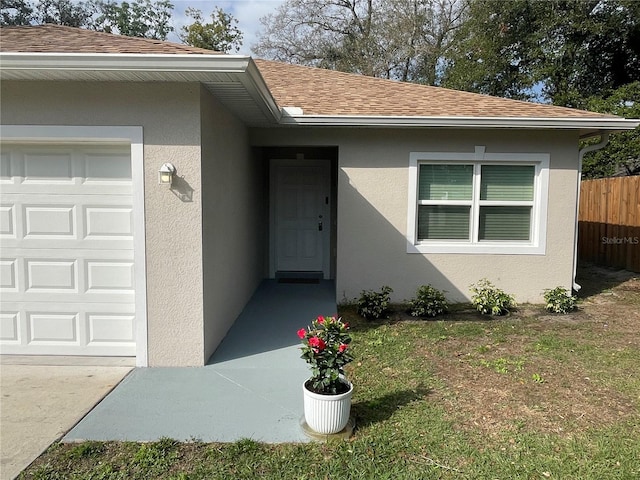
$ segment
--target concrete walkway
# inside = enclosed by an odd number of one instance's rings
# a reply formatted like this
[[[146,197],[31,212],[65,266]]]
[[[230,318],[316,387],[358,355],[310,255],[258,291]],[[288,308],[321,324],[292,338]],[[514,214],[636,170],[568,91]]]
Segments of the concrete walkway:
[[[247,438],[270,443],[308,441],[299,426],[302,415],[302,384],[309,376],[308,368],[300,356],[297,330],[308,325],[317,315],[332,315],[336,313],[335,287],[332,281],[322,281],[318,284],[290,284],[267,280],[262,283],[206,367],[198,368],[140,368],[133,371],[98,405],[64,437],[63,441],[102,440],[152,441],[167,437],[182,441],[229,442]]]
[[[102,365],[90,365],[92,359],[62,357],[52,358],[11,356],[2,358],[0,369],[1,392],[0,413],[0,479],[5,480],[14,478],[54,442],[72,427],[132,369],[132,359],[109,361],[110,366],[104,366],[105,359],[96,359],[94,363],[102,363]]]

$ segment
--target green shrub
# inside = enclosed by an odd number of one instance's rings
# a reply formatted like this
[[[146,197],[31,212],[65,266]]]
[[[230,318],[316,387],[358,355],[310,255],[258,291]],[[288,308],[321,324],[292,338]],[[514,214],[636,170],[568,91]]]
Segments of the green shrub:
[[[545,307],[548,312],[566,314],[576,309],[577,296],[572,296],[568,290],[559,286],[553,289],[546,289],[544,292]]]
[[[410,300],[410,315],[417,317],[433,317],[447,312],[449,307],[444,293],[436,289],[429,285],[424,285],[419,287],[416,293],[416,297]]]
[[[516,307],[515,298],[499,289],[486,279],[482,279],[476,283],[470,286],[470,290],[475,293],[472,296],[472,302],[478,311],[483,314],[502,315],[508,313],[511,309]]]
[[[387,316],[388,309],[390,301],[390,294],[394,290],[388,286],[383,286],[380,292],[372,291],[374,290],[363,291],[357,303],[357,310],[358,314],[368,320],[373,320],[382,318]]]

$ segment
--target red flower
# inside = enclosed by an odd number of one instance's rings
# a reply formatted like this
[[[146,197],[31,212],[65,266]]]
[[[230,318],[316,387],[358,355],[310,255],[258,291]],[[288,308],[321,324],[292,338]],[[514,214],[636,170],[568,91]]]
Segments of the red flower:
[[[349,324],[348,322],[344,322],[343,325],[345,330],[349,329]]]
[[[311,337],[309,340],[309,344],[313,349],[315,353],[318,353],[325,349],[326,345],[326,344],[323,339],[322,339],[318,337]]]
[[[341,344],[339,347],[339,353],[343,353],[346,349],[347,351],[348,345],[346,344]]]
[[[317,322],[321,324],[323,324],[325,320],[323,316],[318,316],[317,318]]]
[[[302,328],[303,329],[298,330],[297,335],[298,333],[299,338],[302,339],[306,336],[306,329]]]

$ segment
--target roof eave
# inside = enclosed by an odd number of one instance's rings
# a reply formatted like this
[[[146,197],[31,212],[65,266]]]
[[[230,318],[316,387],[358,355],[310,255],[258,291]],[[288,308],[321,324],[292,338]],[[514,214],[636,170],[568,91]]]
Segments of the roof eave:
[[[115,72],[132,81],[145,80],[145,74],[157,76],[185,73],[197,75],[203,81],[207,81],[207,74],[223,73],[239,75],[240,81],[263,112],[274,123],[287,126],[368,127],[405,127],[495,128],[542,129],[564,129],[579,130],[582,136],[602,131],[614,132],[634,129],[640,125],[640,120],[615,117],[564,117],[550,118],[518,117],[468,117],[446,116],[369,116],[347,115],[306,115],[280,109],[252,57],[240,55],[200,54],[76,53],[0,52],[0,77],[9,77],[18,71],[23,77],[37,79],[48,72],[91,72],[93,76]]]
[[[490,128],[539,129],[567,129],[585,131],[621,131],[632,130],[640,125],[640,120],[615,117],[589,117],[585,118],[567,117],[464,117],[430,116],[365,116],[343,115],[336,116],[330,115],[297,115],[285,114],[279,122],[283,125],[312,126],[370,127],[431,127],[454,128]]]
[[[1,52],[0,57],[0,67],[3,71],[20,70],[24,71],[61,70],[78,70],[154,72],[217,72],[240,73],[245,71],[250,60],[250,56],[210,54],[157,54],[99,53]]]
[[[282,118],[282,110],[278,105],[260,71],[253,59],[249,56],[250,60],[246,70],[247,75],[246,82],[247,88],[252,88],[258,98],[262,100],[263,104],[275,122],[281,122]]]
[[[125,81],[143,81],[147,78],[157,79],[165,75],[169,81],[177,74],[189,74],[206,84],[210,80],[207,75],[216,74],[237,74],[241,83],[267,117],[276,124],[281,119],[281,112],[267,85],[251,57],[242,55],[202,54],[139,54],[117,53],[45,53],[1,52],[0,57],[0,78],[12,78],[12,75],[20,74],[22,78],[38,80],[44,75],[59,72],[72,75],[91,72],[92,76],[100,78],[101,73],[105,75],[116,73]]]

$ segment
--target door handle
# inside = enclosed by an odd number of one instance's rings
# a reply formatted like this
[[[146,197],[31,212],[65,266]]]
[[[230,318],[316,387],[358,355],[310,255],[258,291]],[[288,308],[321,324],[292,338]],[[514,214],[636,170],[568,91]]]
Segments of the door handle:
[[[321,221],[319,222],[318,223],[318,231],[322,231],[323,229],[323,222]]]

